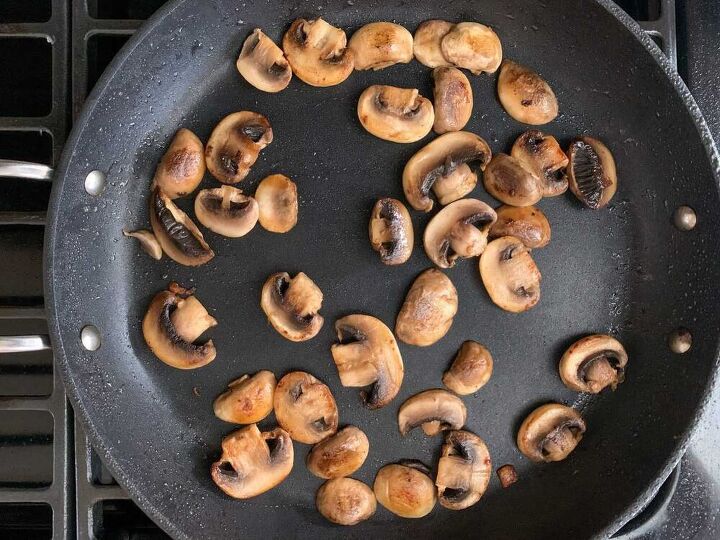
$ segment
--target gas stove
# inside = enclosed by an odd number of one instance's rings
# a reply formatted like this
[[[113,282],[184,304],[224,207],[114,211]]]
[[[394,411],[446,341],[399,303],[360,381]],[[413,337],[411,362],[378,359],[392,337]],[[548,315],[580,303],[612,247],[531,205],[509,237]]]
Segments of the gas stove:
[[[0,178],[0,326],[0,539],[57,538],[155,539],[167,536],[139,510],[105,468],[88,443],[68,404],[58,372],[54,369],[43,304],[42,266],[43,228],[50,190],[50,168],[58,161],[66,136],[86,97],[104,69],[129,37],[166,0],[0,0],[0,147],[0,157],[46,164],[33,171],[39,179]],[[687,453],[647,508],[618,532],[617,538],[696,539],[720,538],[720,403],[715,399]],[[716,0],[622,0],[617,3],[636,19],[675,65],[704,112],[716,140],[720,142],[720,3]]]

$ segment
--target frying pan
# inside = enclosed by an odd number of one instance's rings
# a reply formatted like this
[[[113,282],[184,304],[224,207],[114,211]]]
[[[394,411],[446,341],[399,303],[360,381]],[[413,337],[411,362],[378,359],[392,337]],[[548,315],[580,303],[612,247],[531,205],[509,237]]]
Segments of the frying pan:
[[[55,178],[46,242],[46,298],[55,353],[73,404],[93,444],[121,485],[165,531],[178,538],[309,536],[475,536],[521,538],[608,536],[643,507],[681,456],[706,401],[717,370],[720,306],[717,296],[720,225],[717,158],[703,119],[685,87],[650,40],[611,1],[505,0],[431,2],[377,1],[259,2],[177,0],[163,7],[126,45],[95,88],[69,140]],[[403,165],[430,138],[403,146],[375,139],[360,127],[354,110],[359,93],[371,83],[416,87],[431,96],[430,71],[416,62],[375,72],[356,72],[340,86],[317,90],[296,80],[279,95],[262,94],[240,79],[233,64],[242,41],[257,26],[278,42],[292,19],[319,15],[350,32],[374,20],[395,20],[412,30],[425,19],[479,20],[498,30],[506,56],[531,66],[551,82],[563,113],[544,129],[565,144],[575,135],[589,133],[608,143],[616,158],[621,183],[611,205],[603,211],[585,210],[569,195],[540,202],[552,225],[553,242],[532,254],[543,274],[541,302],[532,311],[515,316],[493,306],[480,282],[476,260],[463,261],[447,272],[459,291],[460,308],[449,334],[432,348],[400,346],[407,372],[399,396],[386,408],[372,412],[362,407],[357,389],[341,388],[329,351],[335,318],[351,313],[370,313],[391,326],[413,277],[431,265],[420,247],[420,235],[430,216],[413,213],[417,246],[408,264],[385,268],[367,243],[367,221],[374,200],[384,195],[403,199],[400,178]],[[467,427],[487,441],[495,467],[512,462],[521,480],[503,491],[495,478],[480,503],[466,511],[454,512],[438,507],[424,520],[401,520],[380,507],[373,519],[348,530],[327,523],[314,509],[314,493],[321,483],[302,463],[309,447],[296,443],[296,466],[286,481],[270,492],[249,501],[230,500],[211,483],[208,465],[218,457],[221,438],[234,428],[213,417],[212,401],[234,377],[266,368],[280,376],[291,369],[307,370],[330,385],[337,399],[341,423],[358,425],[371,441],[370,456],[354,477],[371,484],[378,467],[408,457],[435,464],[441,441],[416,432],[403,439],[397,431],[396,410],[409,395],[441,385],[440,379],[462,340],[478,339],[493,352],[496,370],[487,386],[465,399],[469,412]],[[121,229],[147,227],[147,190],[155,167],[176,129],[188,126],[204,140],[224,115],[242,109],[261,112],[270,119],[276,136],[240,187],[251,193],[264,175],[280,171],[298,182],[301,218],[293,231],[281,236],[257,228],[245,238],[233,240],[205,232],[218,256],[200,268],[181,267],[168,259],[153,261],[121,235]],[[214,363],[194,371],[175,370],[155,359],[144,343],[139,324],[152,296],[173,280],[197,288],[197,296],[221,323],[211,332],[219,352]],[[324,291],[325,328],[305,344],[285,341],[269,326],[259,307],[260,287],[267,276],[276,271],[307,272]],[[588,398],[565,389],[557,374],[557,360],[572,340],[591,332],[610,332],[624,343],[631,356],[626,381],[615,391]],[[585,439],[567,461],[546,465],[529,464],[513,442],[519,423],[530,410],[547,401],[565,402],[579,408],[589,424]],[[495,76],[472,77],[476,108],[467,129],[484,137],[495,152],[505,151],[526,127],[505,115],[495,97]],[[667,349],[667,334],[678,327],[689,327],[694,337],[691,352],[676,356]],[[699,218],[695,230],[683,232],[673,227],[673,213],[679,205],[691,205]],[[100,348],[87,350],[79,336],[88,324],[99,330]],[[85,189],[86,178],[104,180],[103,189]],[[479,185],[472,196],[492,201]],[[189,212],[192,200],[179,203]]]

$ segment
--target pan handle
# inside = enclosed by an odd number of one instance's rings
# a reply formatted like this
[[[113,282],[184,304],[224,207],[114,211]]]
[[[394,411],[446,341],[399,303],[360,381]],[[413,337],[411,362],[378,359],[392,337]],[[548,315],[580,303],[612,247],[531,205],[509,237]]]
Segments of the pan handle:
[[[34,163],[21,161],[0,159],[0,177],[9,177],[31,179],[43,181],[52,181],[53,169],[45,165]]]
[[[50,341],[47,335],[26,335],[22,336],[0,336],[0,354],[28,352],[47,350],[51,349]]]

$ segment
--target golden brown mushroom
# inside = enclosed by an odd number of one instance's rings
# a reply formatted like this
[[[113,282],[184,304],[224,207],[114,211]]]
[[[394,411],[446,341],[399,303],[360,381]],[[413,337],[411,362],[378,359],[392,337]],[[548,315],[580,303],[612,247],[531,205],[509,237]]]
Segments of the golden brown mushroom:
[[[489,234],[490,240],[504,236],[513,236],[521,240],[526,247],[532,249],[545,247],[549,243],[551,236],[550,225],[544,213],[538,208],[534,206],[518,207],[504,205],[496,209],[497,220],[490,229]]]
[[[154,181],[166,195],[172,199],[185,196],[195,190],[201,181],[206,170],[203,144],[197,136],[190,130],[183,128],[176,133],[155,172]]]
[[[567,406],[555,403],[551,403],[538,407],[523,421],[517,436],[517,444],[520,451],[531,460],[537,462],[550,462],[563,460],[572,452],[580,441],[586,429],[586,424],[578,412]]]
[[[354,33],[348,43],[348,47],[354,54],[354,69],[359,70],[365,70],[369,69],[378,70],[399,63],[409,63],[413,58],[413,37],[407,29],[400,25],[388,22],[373,22],[363,26]]]
[[[497,34],[490,28],[477,22],[463,22],[455,25],[442,39],[441,44],[442,55],[451,63],[458,67],[467,69],[477,76],[480,72],[493,73],[497,70],[502,61],[502,46]]]
[[[503,153],[495,154],[486,168],[483,179],[485,187],[490,195],[506,204],[519,207],[535,205],[543,196],[544,190],[541,180],[531,169],[527,168],[523,162]]]
[[[373,208],[369,224],[369,237],[372,248],[380,254],[381,261],[387,265],[397,265],[402,264],[410,258],[414,244],[414,233],[411,218],[405,206],[398,200],[391,198],[382,198],[377,201]]]
[[[215,416],[227,422],[241,424],[250,424],[259,422],[272,412],[274,392],[277,382],[273,372],[262,370],[251,376],[247,374],[229,383],[228,389],[216,398],[213,405]]]
[[[319,512],[327,519],[335,524],[350,526],[370,518],[376,512],[376,497],[372,490],[364,483],[351,478],[337,478],[325,482],[319,489],[316,495],[316,505]]]
[[[458,352],[450,368],[444,373],[442,381],[451,390],[460,395],[467,395],[476,392],[488,382],[492,374],[493,368],[493,360],[489,351],[480,343],[473,341],[465,341]]]
[[[455,395],[443,389],[431,389],[416,394],[407,399],[401,406],[398,413],[398,423],[401,434],[405,436],[413,429],[420,426],[426,435],[431,436],[438,435],[441,431],[461,429],[467,418],[467,410],[461,399]]]
[[[541,180],[544,198],[560,195],[568,189],[568,182],[565,170],[569,161],[567,156],[563,151],[555,138],[536,130],[529,130],[519,136],[513,145],[510,155],[523,163],[525,167],[534,172]]]
[[[410,89],[381,85],[372,85],[362,92],[358,101],[357,112],[360,122],[367,131],[378,138],[398,143],[410,143],[420,140],[431,131],[434,120],[434,112],[432,103],[426,98],[420,95],[418,89]]]
[[[616,339],[608,335],[597,334],[584,337],[572,344],[562,356],[559,366],[560,377],[565,385],[572,390],[596,394],[609,387],[613,390],[624,381],[625,372],[628,356],[622,344]]]
[[[498,80],[498,97],[503,107],[510,116],[516,120],[525,124],[538,125],[549,123],[558,116],[558,103],[555,95],[548,83],[535,72],[524,66],[510,60],[504,60]]]
[[[259,206],[259,220],[262,227],[271,232],[280,233],[288,232],[296,225],[298,217],[298,208],[297,187],[295,183],[287,177],[281,174],[272,174],[261,181],[256,190],[255,198]]]
[[[281,378],[276,387],[274,395],[274,409],[276,418],[281,427],[286,430],[293,440],[307,444],[315,444],[337,432],[338,422],[338,412],[335,400],[329,388],[323,383],[310,374],[302,371],[295,371],[287,374]]]
[[[580,137],[572,143],[567,153],[569,160],[569,164],[567,168],[567,173],[570,189],[581,202],[591,209],[600,209],[607,205],[616,192],[618,182],[615,163],[610,150],[600,141],[591,137]]]
[[[507,488],[518,481],[518,476],[517,472],[512,464],[506,464],[498,468],[496,472],[502,487]]]
[[[312,339],[320,330],[324,322],[323,318],[318,312],[321,308],[323,296],[322,292],[308,276],[301,272],[293,278],[286,272],[274,273],[268,278],[263,286],[260,304],[268,319],[277,332],[288,340],[297,342]]]
[[[413,460],[404,460],[396,464],[386,465],[379,470],[376,476],[373,488],[377,501],[389,511],[403,518],[420,518],[430,513],[436,504],[436,490],[430,475],[429,468],[420,462]]]
[[[236,64],[239,73],[253,86],[262,91],[273,93],[279,92],[289,85],[292,75],[292,70],[281,49],[257,27],[245,41],[242,48]]]
[[[242,191],[230,186],[223,186],[218,188],[201,190],[196,197],[194,207],[198,221],[212,231],[227,237],[235,238],[244,236],[253,229],[258,219],[259,212],[257,203],[255,199],[242,193]]]
[[[454,67],[438,67],[433,70],[434,88],[434,103],[435,119],[433,127],[434,131],[439,134],[457,131],[463,129],[471,117],[473,106],[473,97],[472,88],[469,81],[462,71]]]
[[[528,310],[536,305],[540,298],[540,288],[541,274],[524,244],[515,237],[505,236],[491,241],[480,258],[479,268],[482,280],[491,299],[497,306],[509,312],[518,313]]]
[[[349,476],[361,467],[367,457],[369,450],[369,441],[364,432],[355,426],[347,426],[331,436],[316,444],[309,453],[306,460],[307,466],[311,473],[321,478],[328,479]]]
[[[441,42],[445,35],[452,29],[454,25],[446,21],[438,20],[430,20],[422,22],[415,31],[414,40],[414,54],[417,61],[428,67],[433,68],[452,65],[443,55],[441,48]]]
[[[438,465],[436,481],[439,502],[443,507],[453,510],[463,510],[477,503],[486,490],[489,483],[492,469],[490,454],[484,442],[479,436],[467,431],[451,431],[446,435]]]
[[[142,230],[128,231],[123,228],[123,236],[136,238],[144,251],[156,260],[160,260],[162,257],[162,248],[152,231],[141,229]]]

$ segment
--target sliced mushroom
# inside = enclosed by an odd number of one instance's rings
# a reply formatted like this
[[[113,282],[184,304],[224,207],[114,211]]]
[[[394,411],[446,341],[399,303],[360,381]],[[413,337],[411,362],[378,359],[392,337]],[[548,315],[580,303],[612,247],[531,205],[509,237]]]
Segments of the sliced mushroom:
[[[366,406],[372,409],[384,407],[397,395],[403,380],[404,370],[402,358],[393,334],[382,321],[367,315],[355,314],[338,319],[335,324],[338,339],[338,343],[332,345],[331,351],[342,385],[346,387],[362,387],[371,386],[370,390],[360,393]]]
[[[274,392],[277,382],[273,372],[262,370],[251,376],[246,374],[228,384],[228,389],[216,398],[213,405],[215,415],[220,419],[229,422],[239,424],[250,424],[259,422],[272,412]]]
[[[367,131],[378,138],[398,143],[410,143],[420,140],[431,131],[434,120],[434,112],[432,103],[426,98],[420,95],[418,89],[409,89],[383,85],[372,85],[361,93],[357,107],[357,112],[360,122]]]
[[[473,105],[473,97],[472,88],[469,81],[462,71],[454,67],[438,67],[433,70],[434,88],[434,101],[435,119],[433,127],[434,131],[439,134],[458,131],[464,128],[471,116]]]
[[[572,452],[580,441],[586,429],[586,423],[577,411],[562,404],[551,403],[538,407],[523,421],[517,436],[517,444],[520,451],[531,460],[537,462],[550,462],[563,460]]]
[[[453,510],[462,510],[471,506],[478,502],[486,490],[489,483],[492,471],[491,459],[487,446],[479,436],[464,430],[451,431],[446,435],[438,465],[436,484],[438,492],[438,500],[443,507]]]
[[[463,22],[455,25],[442,39],[441,44],[442,55],[451,63],[458,67],[470,70],[473,74],[477,75],[483,72],[488,73],[495,73],[502,61],[502,45],[496,33],[490,27],[474,22]]]
[[[398,413],[398,423],[400,432],[404,436],[416,427],[421,426],[426,435],[431,436],[438,435],[441,431],[461,429],[467,418],[467,410],[461,399],[455,395],[443,389],[431,389],[419,393],[407,399],[401,406]]]
[[[490,195],[506,204],[519,207],[524,206],[530,206],[536,204],[543,196],[544,189],[540,178],[521,161],[504,153],[495,154],[485,170],[483,179],[486,190]]]
[[[159,261],[162,257],[162,248],[156,237],[151,231],[142,229],[134,231],[128,231],[123,228],[123,236],[136,238],[144,251],[150,255],[154,259]]]
[[[281,174],[273,174],[263,179],[256,189],[255,198],[259,205],[259,220],[262,227],[271,232],[280,233],[288,232],[296,225],[298,217],[298,209],[297,186],[292,180]]]
[[[203,235],[189,217],[179,208],[173,202],[168,196],[161,191],[159,187],[154,187],[150,197],[150,221],[155,237],[166,254],[178,263],[188,266],[199,266],[209,261],[215,254],[205,241]]]
[[[273,93],[279,92],[287,87],[292,77],[292,70],[281,49],[257,27],[245,41],[242,48],[236,64],[239,73],[253,86],[262,91]]]
[[[536,130],[530,130],[520,135],[513,145],[511,152],[511,156],[522,162],[525,166],[536,174],[541,180],[544,198],[560,195],[568,189],[568,182],[565,170],[569,161],[567,156],[563,151],[555,138]]]
[[[309,453],[306,460],[306,464],[311,473],[321,478],[328,479],[349,476],[361,467],[367,457],[369,450],[369,441],[364,432],[355,426],[348,426],[315,445]]]
[[[322,292],[308,276],[301,272],[292,278],[285,271],[271,275],[263,286],[260,305],[275,330],[288,340],[298,342],[312,339],[320,330],[324,322],[323,318],[318,312],[321,308],[323,297]]]
[[[313,20],[296,19],[285,34],[283,40],[283,49],[295,75],[308,84],[318,87],[324,87],[336,85],[344,81],[353,72],[354,62],[353,52],[346,48],[347,39],[344,31],[329,24],[321,18]]]
[[[472,133],[462,131],[444,134],[429,143],[412,156],[405,166],[403,173],[403,187],[406,198],[414,209],[429,212],[433,207],[433,202],[429,196],[431,188],[441,204],[446,205],[463,197],[472,191],[476,185],[478,172],[485,169],[492,156],[490,148],[485,140]]]
[[[380,254],[381,261],[387,265],[397,265],[402,264],[408,260],[412,253],[414,242],[414,233],[411,218],[406,208],[400,201],[390,198],[382,198],[375,203],[371,215],[369,226],[369,235],[372,248]]]
[[[624,381],[625,369],[628,360],[628,356],[622,344],[616,339],[608,335],[595,334],[582,338],[569,347],[560,360],[559,368],[560,376],[564,384],[572,390],[596,394],[609,387],[613,390]]]
[[[476,199],[461,199],[450,204],[437,213],[428,224],[424,233],[424,245],[427,256],[440,268],[450,268],[454,266],[458,258],[468,258],[482,254],[487,244],[487,238],[490,228],[496,219],[496,212],[485,203]]]
[[[488,382],[492,374],[493,368],[493,359],[487,348],[475,341],[465,341],[458,352],[450,368],[444,373],[442,381],[450,390],[460,395],[467,395],[476,392]]]
[[[452,65],[443,55],[441,48],[441,42],[445,35],[453,28],[454,24],[441,20],[429,20],[420,24],[415,32],[414,39],[414,54],[417,61],[428,67],[433,68]]]
[[[497,220],[490,229],[488,238],[493,239],[505,236],[513,236],[521,240],[526,247],[532,249],[545,247],[549,243],[551,236],[550,225],[544,213],[538,208],[534,206],[518,207],[504,205],[496,210]]]
[[[567,153],[569,160],[569,165],[567,169],[567,173],[570,189],[581,202],[591,209],[600,209],[607,205],[616,192],[618,182],[615,163],[610,150],[600,141],[591,137],[582,137],[573,141]]]
[[[373,488],[377,501],[389,511],[403,518],[420,518],[430,513],[436,504],[436,491],[428,468],[420,462],[407,460],[396,464],[386,465],[379,470],[376,476]]]
[[[233,184],[244,179],[259,156],[259,152],[273,141],[273,133],[269,121],[263,115],[249,111],[241,111],[229,115],[222,119],[213,130],[205,148],[205,156],[207,167],[211,174],[222,183]]]
[[[451,326],[458,307],[458,298],[457,291],[450,279],[439,270],[432,268],[423,272],[416,278],[407,294],[396,320],[395,333],[400,340],[410,345],[423,346],[428,346],[437,342],[447,333]]]
[[[388,22],[373,22],[363,26],[353,34],[348,44],[348,48],[354,53],[354,69],[359,70],[365,70],[369,69],[378,70],[399,63],[409,63],[413,58],[413,37],[407,29],[400,25]]]
[[[154,183],[172,199],[185,196],[195,190],[201,181],[206,170],[203,144],[197,136],[190,130],[183,128],[176,133],[155,172]]]
[[[348,526],[355,525],[370,518],[375,513],[377,504],[375,494],[367,485],[360,481],[350,478],[337,478],[325,482],[319,489],[316,495],[316,506],[318,510],[325,518],[334,523]]]
[[[156,294],[150,304],[142,323],[144,338],[151,350],[160,360],[169,365],[181,369],[194,369],[210,363],[216,357],[216,350],[212,340],[199,344],[195,343],[202,333],[218,323],[193,296],[194,290],[182,288],[175,283],[171,283],[169,289]]]
[[[556,96],[548,83],[535,72],[525,66],[509,60],[504,60],[498,80],[498,97],[505,111],[514,119],[525,124],[538,125],[549,123],[557,117],[559,108]]]
[[[526,247],[519,239],[509,236],[504,236],[491,241],[480,258],[479,268],[482,280],[491,299],[498,307],[510,312],[517,313],[529,310],[538,303],[540,296],[540,288],[541,274]]]
[[[257,202],[252,197],[244,195],[241,190],[228,186],[223,186],[218,188],[201,190],[196,197],[194,206],[197,219],[203,225],[214,232],[230,238],[242,237],[253,229],[258,219],[259,211]]]
[[[338,412],[335,400],[329,388],[323,383],[310,374],[302,371],[295,371],[287,374],[281,378],[276,387],[274,397],[274,409],[276,418],[281,427],[287,431],[292,439],[305,444],[315,444],[337,432],[338,422]]]
[[[506,464],[498,468],[496,472],[502,487],[507,488],[518,481],[518,476],[517,472],[512,464]]]
[[[235,431],[222,440],[222,454],[219,460],[211,465],[211,475],[213,480],[224,493],[238,499],[247,499],[268,491],[282,482],[292,470],[294,458],[293,444],[288,434],[282,428],[276,428],[271,431],[260,432],[257,425],[253,424]]]

